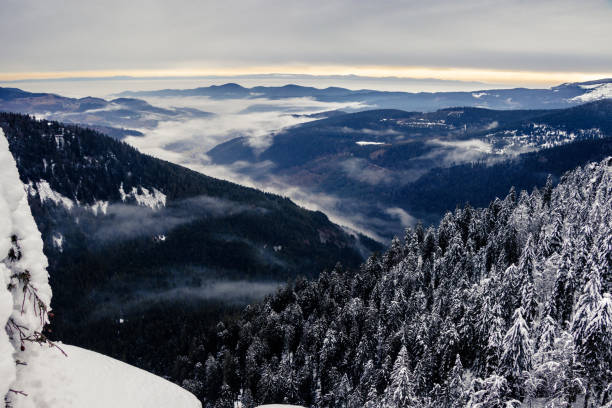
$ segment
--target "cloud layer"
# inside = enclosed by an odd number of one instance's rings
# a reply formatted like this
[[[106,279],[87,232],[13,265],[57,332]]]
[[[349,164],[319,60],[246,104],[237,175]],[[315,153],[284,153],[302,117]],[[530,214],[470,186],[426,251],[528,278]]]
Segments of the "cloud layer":
[[[230,0],[223,2],[209,2],[150,0],[87,2],[76,0],[52,0],[45,2],[33,0],[5,0],[0,3],[0,35],[4,40],[0,72],[139,69],[192,70],[218,67],[230,72],[254,66],[374,66],[463,67],[512,70],[607,72],[612,64],[609,41],[612,35],[612,4],[607,0],[547,0],[534,2],[498,0],[442,1],[392,0],[384,3],[348,0],[326,1],[271,0],[264,2],[253,0]]]

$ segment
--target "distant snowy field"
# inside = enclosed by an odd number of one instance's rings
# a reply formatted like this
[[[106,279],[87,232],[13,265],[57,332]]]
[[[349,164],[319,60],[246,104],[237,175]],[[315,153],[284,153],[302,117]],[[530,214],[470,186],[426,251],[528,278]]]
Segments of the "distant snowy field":
[[[69,357],[65,357],[59,350],[54,348],[30,346],[27,351],[27,366],[19,366],[19,383],[12,385],[14,389],[22,390],[29,395],[16,397],[12,408],[154,408],[159,407],[200,408],[201,404],[196,397],[178,386],[157,376],[104,355],[73,346],[59,344]]]

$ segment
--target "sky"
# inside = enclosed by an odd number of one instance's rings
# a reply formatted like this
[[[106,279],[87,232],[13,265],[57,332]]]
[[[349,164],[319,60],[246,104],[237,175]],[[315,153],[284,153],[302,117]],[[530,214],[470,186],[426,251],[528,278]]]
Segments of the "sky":
[[[375,77],[395,76],[417,78],[432,78],[522,85],[553,84],[612,76],[612,0],[549,1],[475,0],[466,1],[338,0],[239,0],[208,1],[116,0],[95,1],[72,0],[1,0],[0,5],[0,37],[4,39],[0,67],[0,81],[39,78],[128,75],[137,76],[243,75],[271,73],[299,73],[317,75],[361,75]]]

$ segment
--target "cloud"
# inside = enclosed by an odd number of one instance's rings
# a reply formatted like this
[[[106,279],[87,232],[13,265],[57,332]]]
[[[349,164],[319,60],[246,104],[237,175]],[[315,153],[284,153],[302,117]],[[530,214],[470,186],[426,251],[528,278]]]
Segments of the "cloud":
[[[235,99],[215,100],[205,97],[170,98],[148,97],[145,100],[153,105],[176,109],[181,108],[194,108],[217,114],[211,118],[195,119],[186,118],[180,121],[161,121],[155,129],[137,129],[144,133],[144,137],[131,137],[124,140],[142,151],[172,161],[178,156],[172,154],[178,152],[183,156],[200,157],[208,151],[219,144],[238,137],[246,137],[250,146],[261,151],[270,145],[274,131],[317,119],[303,116],[298,117],[284,113],[287,109],[304,114],[314,113],[345,108],[356,109],[367,106],[356,102],[343,103],[315,101],[309,98],[293,98],[281,100],[255,99]],[[263,103],[276,109],[267,111],[248,111],[248,107]]]
[[[488,143],[480,139],[458,140],[446,140],[434,139],[427,142],[430,144],[441,146],[443,148],[432,151],[424,157],[441,161],[443,165],[448,165],[479,160],[484,158],[492,152],[492,146]]]
[[[41,2],[34,0],[0,2],[0,37],[12,39],[4,44],[0,72],[39,71],[145,69],[194,71],[202,67],[214,67],[227,71],[263,66],[274,72],[274,67],[292,64],[302,66],[305,72],[317,66],[342,66],[348,69],[360,66],[385,65],[392,67],[470,67],[502,70],[523,69],[539,70],[556,69],[568,72],[584,70],[608,70],[612,63],[608,40],[611,35],[612,8],[608,0],[546,0],[535,2],[496,0],[442,1],[392,0],[381,5],[373,2],[348,0],[303,2],[295,0],[271,0],[264,3],[254,0],[230,0],[223,3],[211,2],[148,0],[89,2],[72,0]],[[405,48],[410,43],[409,52],[396,52]]]
[[[499,126],[499,122],[497,121],[493,121],[485,127],[485,130],[491,130],[498,127]]]
[[[178,302],[183,305],[205,301],[218,301],[228,304],[245,305],[261,299],[277,290],[284,283],[271,281],[226,280],[198,279],[196,275],[190,278],[202,281],[196,285],[178,282],[169,275],[167,283],[168,286],[175,286],[168,289],[154,289],[160,285],[159,281],[149,282],[140,278],[138,290],[134,290],[134,286],[130,284],[128,290],[119,291],[112,289],[94,291],[92,296],[100,299],[101,305],[92,313],[91,318],[96,319],[119,314],[120,315],[128,314],[142,310],[160,303]],[[151,289],[141,289],[148,283],[152,284]],[[207,275],[206,270],[201,273]]]
[[[193,221],[199,218],[210,218],[229,217],[246,212],[265,213],[267,209],[244,205],[227,200],[208,196],[198,196],[172,202],[169,207],[163,207],[158,210],[153,210],[147,207],[117,203],[108,205],[105,217],[96,217],[95,229],[92,233],[93,239],[101,241],[114,241],[131,239],[144,236],[153,237],[162,234],[166,234],[176,227]]]
[[[368,163],[365,159],[356,158],[352,158],[340,162],[339,166],[349,178],[372,185],[387,184],[393,183],[397,178],[397,174],[379,166]]]
[[[347,127],[343,127],[339,130],[344,133],[354,134],[358,134],[383,137],[386,136],[400,136],[404,134],[394,129],[370,129],[366,128],[358,129]]]
[[[405,227],[414,226],[417,220],[409,214],[404,210],[398,207],[392,207],[385,210],[386,213],[400,220],[401,224]]]

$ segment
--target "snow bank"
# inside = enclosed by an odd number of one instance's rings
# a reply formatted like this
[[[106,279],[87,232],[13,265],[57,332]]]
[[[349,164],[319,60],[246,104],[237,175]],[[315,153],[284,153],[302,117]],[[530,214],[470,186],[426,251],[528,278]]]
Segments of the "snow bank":
[[[19,380],[15,387],[26,392],[27,396],[17,395],[13,397],[13,408],[32,408],[37,407],[56,408],[154,408],[158,407],[193,408],[201,408],[201,403],[191,393],[162,378],[109,357],[73,346],[58,344],[66,352],[67,358],[57,348],[39,347],[30,347],[27,352],[28,366],[19,366]]]
[[[0,128],[0,327],[6,330],[0,329],[0,395],[6,395],[16,376],[16,360],[26,361],[22,356],[24,348],[30,347],[39,338],[44,326],[48,321],[47,315],[51,298],[51,289],[48,283],[47,260],[43,252],[43,242],[30,211],[24,187],[20,180],[16,165],[8,146],[8,142]]]

